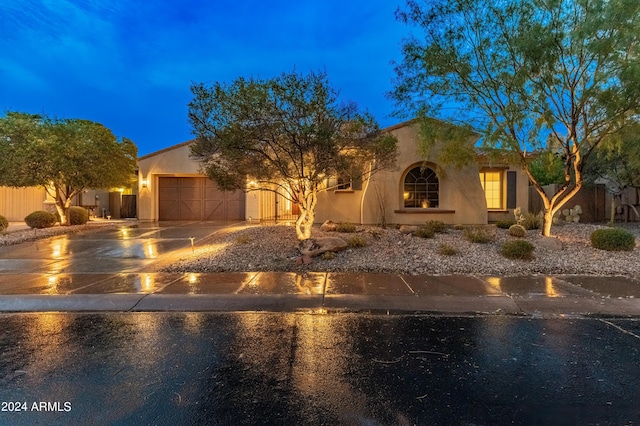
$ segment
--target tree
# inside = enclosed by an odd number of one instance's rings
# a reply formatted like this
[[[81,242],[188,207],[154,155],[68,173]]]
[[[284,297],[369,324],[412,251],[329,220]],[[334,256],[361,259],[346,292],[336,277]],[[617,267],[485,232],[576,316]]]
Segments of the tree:
[[[256,189],[279,191],[299,206],[300,214],[296,222],[296,233],[299,240],[310,238],[318,192],[327,189],[325,182],[328,177],[346,173],[353,178],[366,177],[393,164],[396,154],[396,138],[381,132],[377,123],[369,113],[360,113],[354,103],[338,103],[338,94],[331,86],[325,73],[311,73],[305,76],[293,71],[271,79],[239,78],[228,84],[217,82],[210,86],[195,83],[191,88],[194,97],[189,106],[189,118],[197,138],[191,148],[192,156],[200,161],[204,172],[224,190],[253,190],[247,187],[248,178],[256,183]]]
[[[118,140],[109,129],[98,123],[77,119],[53,119],[44,115],[36,115],[17,112],[8,112],[0,120],[0,185],[16,187],[43,186],[48,194],[55,199],[55,203],[62,225],[68,225],[68,211],[73,197],[88,188],[103,189],[130,184],[135,170],[137,158],[137,149],[133,142],[125,138]]]
[[[624,0],[432,0],[423,4],[410,0],[405,10],[398,10],[397,18],[422,30],[422,38],[410,37],[403,42],[403,61],[396,65],[397,78],[391,96],[405,110],[466,125],[481,135],[483,146],[505,150],[520,164],[544,202],[544,218],[543,235],[550,235],[553,215],[582,188],[584,169],[597,147],[606,144],[627,127],[639,121],[640,101],[640,2]],[[531,153],[548,150],[550,140],[559,145],[563,169],[563,178],[557,193],[547,197],[530,167]]]

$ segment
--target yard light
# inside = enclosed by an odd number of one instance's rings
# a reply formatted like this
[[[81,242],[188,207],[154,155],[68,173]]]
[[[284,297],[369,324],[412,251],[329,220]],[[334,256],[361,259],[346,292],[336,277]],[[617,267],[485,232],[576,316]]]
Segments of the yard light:
[[[189,238],[191,242],[192,251],[192,255],[195,251],[194,244],[194,239],[196,238],[192,237],[189,237]]]

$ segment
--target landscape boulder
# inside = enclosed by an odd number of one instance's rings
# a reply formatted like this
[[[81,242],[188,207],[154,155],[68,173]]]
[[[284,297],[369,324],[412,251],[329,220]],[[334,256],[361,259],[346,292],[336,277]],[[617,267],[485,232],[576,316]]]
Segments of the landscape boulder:
[[[563,249],[562,243],[558,238],[552,237],[544,237],[538,241],[537,245],[541,248],[549,250],[559,251]]]
[[[404,234],[411,234],[417,231],[418,230],[418,226],[412,225],[402,225],[401,227],[400,225],[399,231]]]
[[[348,247],[347,242],[340,238],[336,237],[322,237],[318,238],[312,238],[301,241],[299,247],[300,253],[304,256],[315,257],[329,251],[336,252],[344,250]]]

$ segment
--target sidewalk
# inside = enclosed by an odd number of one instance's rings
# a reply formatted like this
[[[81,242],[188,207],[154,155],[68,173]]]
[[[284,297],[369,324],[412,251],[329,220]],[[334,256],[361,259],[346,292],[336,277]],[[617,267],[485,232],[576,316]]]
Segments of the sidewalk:
[[[640,280],[625,277],[553,276],[490,277],[482,276],[418,276],[366,273],[311,273],[303,274],[272,272],[187,274],[134,272],[117,274],[99,273],[73,273],[52,275],[43,273],[9,273],[0,275],[0,312],[88,311],[150,312],[159,311],[207,311],[211,312],[240,311],[304,312],[311,313],[344,312],[468,314],[493,315],[515,315],[536,317],[559,316],[606,316],[619,317],[640,316]]]

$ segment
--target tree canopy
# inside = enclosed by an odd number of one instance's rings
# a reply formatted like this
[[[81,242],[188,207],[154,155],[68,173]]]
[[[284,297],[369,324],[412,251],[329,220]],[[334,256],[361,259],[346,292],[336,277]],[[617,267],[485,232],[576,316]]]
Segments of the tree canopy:
[[[419,29],[421,33],[402,42],[403,61],[396,65],[397,77],[392,95],[402,110],[466,126],[480,134],[483,146],[513,152],[513,159],[520,163],[543,200],[545,207],[544,235],[550,235],[552,216],[582,187],[584,170],[596,147],[610,143],[627,127],[640,121],[640,2],[624,0],[435,0],[423,3],[411,0],[397,14],[398,19]],[[563,174],[560,189],[551,197],[547,196],[530,168],[531,154],[557,151],[562,162]]]
[[[130,184],[135,170],[137,158],[137,149],[133,142],[125,138],[118,140],[109,129],[98,123],[86,120],[74,119],[55,119],[47,116],[8,111],[0,120],[0,185],[16,187],[42,186],[54,200],[63,225],[67,225],[67,213],[73,197],[88,188],[106,189]]]
[[[326,190],[325,179],[343,173],[368,175],[393,164],[397,151],[395,138],[380,131],[378,124],[370,114],[360,112],[354,103],[339,103],[337,92],[331,85],[325,73],[300,74],[294,71],[270,79],[238,78],[229,84],[218,82],[211,85],[192,84],[193,99],[189,105],[189,117],[197,139],[191,148],[192,156],[200,161],[204,172],[222,188],[229,190],[247,190],[247,179],[253,180],[260,189],[277,190],[300,207],[300,215],[296,223],[298,239],[309,239],[314,218],[314,211],[318,191]]]

